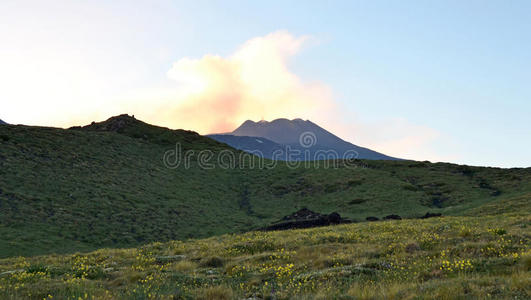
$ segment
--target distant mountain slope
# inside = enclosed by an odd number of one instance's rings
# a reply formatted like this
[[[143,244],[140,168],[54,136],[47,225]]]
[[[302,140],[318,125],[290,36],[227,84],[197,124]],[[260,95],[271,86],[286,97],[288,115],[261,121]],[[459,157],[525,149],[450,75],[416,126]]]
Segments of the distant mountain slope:
[[[4,125],[7,124],[7,123],[1,120],[0,121],[0,125]]]
[[[234,148],[248,152],[263,158],[272,159],[275,153],[283,153],[286,151],[286,147],[282,145],[261,137],[236,136],[228,134],[213,134],[206,136],[222,143],[225,143]]]
[[[155,241],[179,240],[245,231],[263,227],[304,207],[323,214],[338,212],[343,217],[362,222],[368,216],[382,217],[393,213],[404,217],[420,217],[428,211],[460,216],[489,203],[489,208],[476,211],[512,213],[529,210],[531,190],[531,169],[505,169],[472,167],[449,164],[408,161],[364,160],[354,166],[343,164],[328,168],[323,161],[295,166],[291,163],[280,161],[266,168],[240,162],[228,167],[217,160],[206,166],[197,157],[198,152],[228,153],[237,157],[243,152],[191,131],[168,129],[147,124],[123,114],[89,126],[66,129],[13,125],[0,127],[0,257],[49,253],[85,251],[105,247],[129,247]],[[187,163],[176,167],[168,166],[163,158],[178,146],[194,155],[187,157]],[[493,203],[503,203],[502,210]]]
[[[360,159],[383,160],[395,160],[397,159],[383,154],[345,141],[312,122],[308,120],[297,119],[291,120],[281,118],[270,122],[264,121],[254,122],[250,120],[246,121],[239,127],[230,134],[236,136],[247,136],[262,137],[283,145],[289,146],[291,150],[301,151],[300,154],[291,155],[292,159],[287,156],[285,160],[311,160],[335,158],[345,158],[352,157]]]

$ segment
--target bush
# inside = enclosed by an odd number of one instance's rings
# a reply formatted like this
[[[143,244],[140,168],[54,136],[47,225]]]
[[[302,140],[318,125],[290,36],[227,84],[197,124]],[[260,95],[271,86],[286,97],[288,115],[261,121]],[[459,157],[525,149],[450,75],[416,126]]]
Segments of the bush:
[[[25,271],[28,273],[36,273],[40,272],[44,273],[48,273],[48,269],[45,265],[41,264],[33,264],[25,268]]]
[[[209,257],[202,260],[200,265],[203,267],[207,267],[216,268],[223,267],[224,263],[224,261],[222,258],[215,256],[213,257]]]
[[[231,288],[224,286],[213,286],[215,287],[211,287],[200,290],[197,299],[214,300],[221,300],[232,299],[233,297],[233,292]]]

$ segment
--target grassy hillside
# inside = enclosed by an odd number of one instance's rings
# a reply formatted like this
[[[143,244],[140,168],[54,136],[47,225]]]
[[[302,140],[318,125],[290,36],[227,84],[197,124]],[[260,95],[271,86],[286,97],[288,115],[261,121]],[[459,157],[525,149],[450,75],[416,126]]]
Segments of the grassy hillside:
[[[105,249],[86,254],[0,259],[0,299],[279,299],[531,299],[531,220],[530,216],[498,215],[481,217],[449,217],[418,220],[371,222],[308,229],[273,232],[252,232],[239,235],[226,235],[184,242],[176,241],[152,244],[139,248],[115,250]]]
[[[304,207],[323,213],[338,212],[343,216],[360,221],[369,216],[381,217],[392,213],[413,218],[429,212],[441,212],[445,215],[467,215],[508,213],[526,215],[530,208],[531,188],[531,169],[505,169],[472,167],[438,163],[403,161],[358,161],[355,169],[342,163],[336,168],[324,168],[326,162],[293,168],[281,161],[273,168],[257,168],[244,161],[233,168],[222,168],[216,164],[213,169],[198,168],[197,153],[209,149],[215,155],[228,152],[238,156],[241,152],[193,132],[167,129],[149,125],[127,116],[120,116],[82,128],[66,129],[4,125],[0,129],[0,257],[86,251],[104,247],[130,247],[157,241],[184,240],[256,229]],[[163,162],[164,153],[175,148],[176,143],[180,144],[183,152],[194,150],[189,167],[167,168]]]

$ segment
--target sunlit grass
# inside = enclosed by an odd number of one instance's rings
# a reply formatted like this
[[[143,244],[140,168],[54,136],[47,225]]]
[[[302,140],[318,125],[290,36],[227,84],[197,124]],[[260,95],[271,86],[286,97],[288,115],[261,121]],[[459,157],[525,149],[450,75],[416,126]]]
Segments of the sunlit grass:
[[[253,297],[264,299],[300,299],[329,298],[360,299],[434,298],[443,299],[466,298],[501,298],[522,299],[529,298],[531,282],[530,217],[500,215],[483,217],[450,217],[421,220],[408,220],[353,224],[310,229],[275,232],[254,232],[238,235],[227,235],[205,239],[151,244],[142,248],[117,250],[105,249],[90,253],[61,256],[20,257],[0,260],[0,299],[38,299],[239,299]]]

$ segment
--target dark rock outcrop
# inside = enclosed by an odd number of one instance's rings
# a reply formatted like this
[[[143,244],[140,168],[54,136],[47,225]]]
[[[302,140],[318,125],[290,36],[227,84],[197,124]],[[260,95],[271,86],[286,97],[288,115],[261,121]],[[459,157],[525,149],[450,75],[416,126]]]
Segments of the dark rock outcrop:
[[[304,208],[290,215],[284,217],[279,221],[272,224],[262,229],[266,231],[278,230],[297,229],[342,224],[348,223],[352,223],[352,221],[341,217],[339,213],[335,212],[327,215],[314,212],[306,208]]]
[[[372,216],[370,216],[365,219],[368,221],[372,221],[370,222],[375,221],[379,221],[379,218]]]
[[[390,215],[388,215],[383,218],[385,220],[399,220],[403,219],[398,215],[392,214]]]
[[[440,217],[443,215],[440,213],[432,213],[428,212],[423,216],[419,218],[424,219],[435,217]]]
[[[132,116],[125,114],[112,117],[105,121],[101,122],[91,122],[91,124],[83,127],[79,126],[74,126],[69,129],[80,129],[96,131],[108,131],[121,133],[124,129],[133,125],[139,122]]]
[[[314,212],[306,208],[303,208],[298,211],[290,215],[286,216],[282,218],[283,221],[298,220],[298,221],[312,219],[316,219],[325,216],[319,213]]]

